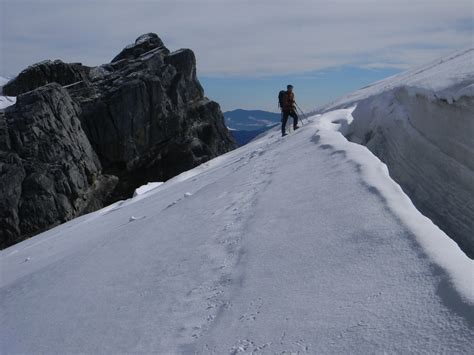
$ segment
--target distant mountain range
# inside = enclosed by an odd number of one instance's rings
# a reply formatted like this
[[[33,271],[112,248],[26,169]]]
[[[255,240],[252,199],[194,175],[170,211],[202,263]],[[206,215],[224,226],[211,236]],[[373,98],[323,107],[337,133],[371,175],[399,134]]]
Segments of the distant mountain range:
[[[257,130],[247,131],[249,130],[234,130],[230,129],[229,131],[239,146],[243,146],[251,141],[256,137],[267,130],[272,127],[264,127],[266,128],[261,128]]]
[[[281,123],[281,114],[277,113],[260,110],[250,110],[236,109],[236,110],[224,112],[225,123],[240,147],[244,145],[260,134],[273,127]]]
[[[251,131],[274,126],[275,124],[279,124],[281,120],[281,114],[277,113],[259,110],[250,110],[236,109],[236,110],[224,112],[225,122],[227,127],[233,130],[244,130]]]

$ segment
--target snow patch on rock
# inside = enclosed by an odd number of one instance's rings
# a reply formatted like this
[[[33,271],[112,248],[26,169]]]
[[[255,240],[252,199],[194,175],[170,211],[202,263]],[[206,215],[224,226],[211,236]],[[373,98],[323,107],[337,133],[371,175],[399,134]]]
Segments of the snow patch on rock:
[[[136,189],[133,194],[133,197],[138,197],[136,196],[142,195],[150,191],[155,189],[163,184],[163,182],[150,182],[145,185],[143,185]]]
[[[6,78],[1,76],[0,77],[0,110],[2,110],[16,103],[16,97],[10,96],[3,96],[2,93],[2,89],[5,84],[10,80]]]
[[[0,96],[0,110],[2,110],[6,108],[15,104],[16,102],[16,97],[8,96]]]

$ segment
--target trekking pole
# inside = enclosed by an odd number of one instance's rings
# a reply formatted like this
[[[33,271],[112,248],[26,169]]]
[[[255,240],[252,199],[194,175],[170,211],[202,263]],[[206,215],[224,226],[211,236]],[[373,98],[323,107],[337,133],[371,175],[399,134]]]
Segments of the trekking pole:
[[[301,121],[303,125],[303,117],[307,119],[307,116],[296,103],[295,101],[295,105],[302,115],[302,118]]]

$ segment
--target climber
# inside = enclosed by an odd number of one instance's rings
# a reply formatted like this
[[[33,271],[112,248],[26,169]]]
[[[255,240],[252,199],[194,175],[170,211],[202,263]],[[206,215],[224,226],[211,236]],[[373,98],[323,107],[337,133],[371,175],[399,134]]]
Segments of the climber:
[[[293,119],[293,126],[294,130],[299,129],[298,122],[298,116],[296,112],[295,101],[293,90],[293,85],[287,85],[287,91],[282,90],[279,94],[279,106],[282,112],[282,127],[281,125],[282,136],[287,136],[286,129],[286,125],[290,115]]]

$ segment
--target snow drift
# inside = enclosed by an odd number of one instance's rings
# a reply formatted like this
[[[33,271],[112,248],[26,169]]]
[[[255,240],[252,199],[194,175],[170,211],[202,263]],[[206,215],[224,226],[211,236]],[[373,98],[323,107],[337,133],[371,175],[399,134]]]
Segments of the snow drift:
[[[387,79],[369,86],[347,96],[323,108],[322,112],[352,105],[357,106],[352,115],[354,119],[346,131],[346,136],[349,140],[366,146],[388,166],[392,178],[400,184],[416,206],[420,210],[456,241],[469,257],[474,258],[474,65],[474,49],[470,48],[446,57],[424,66]]]

